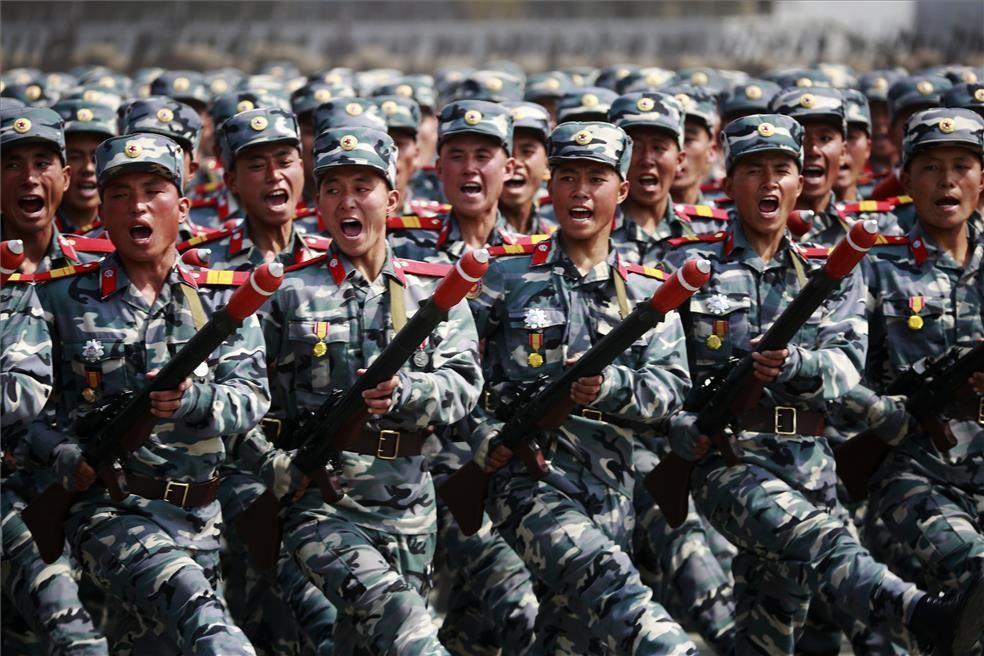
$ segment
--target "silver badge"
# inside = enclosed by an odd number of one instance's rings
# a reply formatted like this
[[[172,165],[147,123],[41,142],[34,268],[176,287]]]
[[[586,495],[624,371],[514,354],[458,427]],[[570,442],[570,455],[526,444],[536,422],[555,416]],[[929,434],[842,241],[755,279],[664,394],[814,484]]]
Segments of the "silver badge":
[[[713,312],[718,314],[722,314],[728,311],[730,307],[730,303],[727,297],[720,293],[708,299],[707,304],[709,309]]]
[[[425,367],[428,363],[429,359],[427,353],[423,349],[418,349],[414,354],[412,359],[414,364],[418,367]]]
[[[529,330],[538,330],[546,327],[548,321],[547,316],[544,310],[539,308],[531,308],[527,310],[524,321],[525,327]]]
[[[197,365],[193,371],[193,376],[200,378],[205,378],[209,372],[209,368],[206,362],[202,362]]]
[[[85,361],[92,363],[98,362],[104,355],[104,350],[100,342],[95,339],[86,340],[83,350],[82,355]]]

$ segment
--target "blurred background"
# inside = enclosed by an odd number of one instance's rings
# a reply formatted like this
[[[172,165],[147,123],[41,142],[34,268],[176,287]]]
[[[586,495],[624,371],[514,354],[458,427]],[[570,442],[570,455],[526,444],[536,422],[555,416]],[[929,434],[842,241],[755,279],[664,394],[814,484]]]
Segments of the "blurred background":
[[[476,66],[498,59],[512,60],[529,72],[579,65],[600,66],[624,62],[675,69],[698,64],[756,73],[776,66],[825,62],[845,63],[861,71],[877,67],[903,66],[911,70],[946,62],[980,65],[984,62],[984,0],[872,0],[856,2],[797,0],[601,0],[589,3],[564,0],[365,0],[353,2],[295,0],[235,1],[95,1],[89,2],[4,0],[0,5],[0,66],[64,70],[80,64],[103,64],[125,72],[146,66],[207,70],[231,65],[246,70],[271,59],[291,61],[306,73],[342,65],[359,70],[387,66],[407,72],[430,72],[442,67]]]

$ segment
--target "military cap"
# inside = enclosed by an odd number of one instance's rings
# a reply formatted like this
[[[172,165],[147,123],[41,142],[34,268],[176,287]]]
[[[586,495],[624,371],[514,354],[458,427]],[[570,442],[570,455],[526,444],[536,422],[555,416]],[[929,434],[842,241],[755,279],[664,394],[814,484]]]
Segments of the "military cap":
[[[929,69],[926,73],[932,72],[933,74],[945,76],[954,86],[963,83],[971,83],[980,81],[984,81],[973,67],[960,65],[946,65],[948,66],[937,67],[933,69]]]
[[[94,133],[111,137],[117,135],[116,113],[109,107],[96,103],[90,103],[83,100],[68,100],[59,102],[52,106],[53,110],[61,116],[64,122],[64,130],[65,134]]]
[[[238,90],[250,90],[258,93],[275,95],[282,98],[289,103],[290,95],[282,81],[270,75],[249,75],[241,78],[236,88]]]
[[[300,72],[297,66],[292,62],[288,60],[277,59],[261,63],[258,67],[256,73],[260,75],[269,75],[282,80],[287,80],[299,76]]]
[[[44,78],[44,74],[40,69],[24,67],[18,67],[7,71],[0,76],[0,81],[2,81],[4,86],[8,86],[12,84],[19,84],[26,85],[35,82],[43,82]]]
[[[197,108],[204,108],[211,100],[211,95],[201,74],[193,71],[167,71],[156,78],[151,84],[151,94],[168,96]]]
[[[771,152],[780,152],[788,154],[795,159],[801,170],[803,166],[803,140],[804,130],[800,123],[790,116],[778,114],[757,114],[738,118],[731,122],[722,130],[721,141],[725,158],[726,171],[730,175],[735,165],[741,158],[754,153]]]
[[[219,129],[223,165],[228,169],[232,169],[237,158],[245,148],[258,145],[283,142],[298,146],[300,142],[299,130],[295,116],[290,111],[277,108],[259,108],[236,114],[224,122]]]
[[[100,187],[104,187],[108,180],[120,174],[139,171],[151,172],[161,176],[174,183],[179,190],[183,189],[184,151],[177,142],[163,135],[155,133],[137,133],[109,138],[97,147],[95,158],[97,180]]]
[[[941,100],[941,106],[949,108],[962,108],[974,110],[979,113],[984,111],[984,83],[978,82],[964,83],[957,84],[943,94]]]
[[[835,64],[831,63],[819,63],[817,67],[826,77],[830,82],[830,86],[840,89],[852,88],[856,88],[858,79],[857,73],[853,68],[846,64],[840,63]]]
[[[603,163],[614,168],[624,181],[627,177],[631,158],[632,140],[623,129],[606,122],[569,122],[558,125],[552,132],[547,143],[548,162],[552,168],[565,161],[578,160],[589,160]]]
[[[355,76],[354,72],[351,68],[341,67],[334,67],[328,70],[316,73],[308,76],[308,82],[321,82],[335,86],[341,86],[354,87],[355,83]]]
[[[202,129],[202,121],[196,110],[189,105],[171,98],[159,96],[152,96],[145,99],[140,99],[130,103],[124,116],[121,134],[140,133],[155,133],[171,138],[182,146],[194,159],[200,141]]]
[[[523,79],[504,71],[486,70],[480,70],[472,73],[460,81],[456,88],[454,96],[456,100],[480,100],[494,102],[523,100]]]
[[[397,148],[392,139],[386,132],[364,127],[340,127],[326,130],[317,136],[314,146],[315,161],[314,166],[315,176],[320,179],[321,175],[330,168],[342,166],[366,166],[374,169],[383,176],[389,189],[396,189],[396,174]]]
[[[608,121],[624,130],[634,127],[647,127],[665,130],[674,136],[681,150],[684,142],[685,113],[681,102],[672,95],[656,91],[648,91],[621,95],[614,100],[608,114]]]
[[[364,71],[359,71],[355,73],[355,84],[357,95],[364,96],[370,96],[372,91],[376,88],[385,84],[389,84],[403,76],[403,72],[397,69],[391,68],[374,68]]]
[[[318,106],[315,112],[315,134],[319,134],[328,129],[346,127],[365,127],[385,132],[387,128],[385,119],[379,114],[379,109],[372,99],[352,97],[343,97],[330,100]]]
[[[560,69],[560,71],[568,76],[575,87],[589,86],[595,84],[595,80],[600,72],[595,68],[591,66],[572,66]]]
[[[58,113],[49,108],[22,107],[18,108],[4,109],[0,115],[0,145],[5,148],[21,143],[37,142],[48,145],[59,153],[64,162],[66,158],[65,152],[64,121]]]
[[[691,85],[671,85],[663,88],[663,92],[673,96],[683,108],[685,116],[702,121],[708,130],[713,132],[718,122],[718,110],[716,97],[709,88]]]
[[[835,121],[840,125],[842,133],[846,135],[847,129],[845,102],[843,96],[839,90],[829,87],[796,87],[784,89],[771,100],[769,107],[770,112],[790,116],[801,122],[819,119],[825,119]]]
[[[902,146],[902,160],[903,168],[907,168],[915,154],[927,148],[946,145],[968,147],[984,162],[984,118],[971,110],[962,108],[935,108],[914,113],[906,122]]]
[[[78,86],[79,82],[75,77],[67,73],[53,72],[44,75],[44,86],[49,95],[59,98]]]
[[[242,71],[236,68],[228,67],[216,71],[212,71],[203,75],[203,80],[213,98],[217,97],[235,90],[245,75]]]
[[[771,72],[767,77],[779,85],[782,89],[791,88],[833,87],[833,83],[830,77],[823,71],[819,69],[805,68],[789,68]]]
[[[289,111],[291,106],[280,97],[267,93],[249,90],[236,90],[218,96],[213,103],[210,112],[213,123],[217,128],[224,122],[236,114],[254,109],[267,108],[277,108]]]
[[[24,102],[12,97],[0,96],[0,111],[17,108],[22,108],[27,106]]]
[[[109,107],[115,111],[125,100],[118,90],[98,85],[78,87],[60,100],[73,100],[80,99],[92,103],[102,104]]]
[[[394,81],[377,87],[373,92],[373,96],[385,96],[396,95],[411,98],[417,102],[421,110],[433,112],[436,106],[436,98],[434,82],[429,76],[421,75],[405,76]]]
[[[478,100],[460,100],[446,105],[439,114],[438,149],[450,137],[461,134],[472,134],[485,135],[496,139],[508,153],[512,153],[512,141],[513,121],[511,113],[507,108],[497,103]]]
[[[550,131],[550,117],[546,110],[540,105],[532,102],[518,101],[501,103],[511,112],[514,130],[523,129],[535,131],[540,139],[545,143],[549,137]]]
[[[780,87],[773,82],[760,79],[749,79],[724,90],[719,99],[719,110],[723,119],[737,115],[743,115],[767,112],[769,103],[773,97],[779,93]]]
[[[599,71],[595,79],[592,83],[595,87],[600,87],[615,91],[618,82],[639,69],[638,66],[631,64],[616,64],[605,67]]]
[[[482,69],[490,71],[499,71],[507,73],[519,79],[525,84],[526,74],[522,66],[514,61],[505,59],[498,59],[486,62]]]
[[[113,90],[122,97],[130,95],[133,84],[132,80],[129,76],[107,69],[96,69],[79,78],[79,84],[82,86],[95,86]]]
[[[859,77],[858,84],[858,89],[868,97],[869,103],[874,102],[887,102],[889,88],[899,79],[903,77],[899,72],[891,69],[882,69],[868,72],[863,74]]]
[[[846,119],[849,126],[855,126],[862,127],[870,136],[872,124],[870,106],[867,97],[861,91],[854,89],[843,89],[841,92],[844,99]]]
[[[677,72],[677,77],[681,83],[709,89],[712,93],[717,94],[721,92],[728,85],[726,80],[717,69],[702,67],[691,67],[682,69]]]
[[[534,102],[538,99],[553,98],[558,98],[574,89],[575,85],[568,75],[560,71],[549,72],[532,75],[527,79],[524,95],[524,100]]]
[[[388,130],[408,130],[416,134],[419,129],[421,114],[419,105],[412,98],[401,96],[393,95],[389,96],[378,96],[372,97],[379,109],[379,114],[384,120]]]
[[[677,83],[678,78],[674,72],[670,70],[656,67],[646,67],[637,69],[616,82],[615,89],[617,93],[621,94],[660,89],[668,85]]]
[[[581,87],[574,90],[560,98],[557,104],[557,122],[564,122],[574,120],[579,120],[585,117],[606,117],[613,102],[618,96],[614,91],[600,87]]]
[[[49,94],[45,88],[43,80],[39,80],[30,82],[26,84],[15,83],[6,85],[1,93],[6,97],[10,97],[19,100],[28,106],[37,107],[45,107],[49,106],[55,102],[57,98]]]
[[[318,106],[335,98],[356,96],[355,91],[349,84],[334,84],[318,80],[309,81],[291,93],[290,100],[291,110],[299,117],[304,113],[314,111]]]
[[[901,78],[890,86],[887,97],[891,119],[894,121],[896,117],[907,111],[915,109],[926,109],[940,105],[942,93],[952,87],[952,83],[945,77],[933,75],[925,76],[918,75]]]
[[[442,68],[435,72],[434,77],[434,87],[441,99],[446,100],[451,99],[457,86],[466,75],[470,74],[474,70],[469,68],[454,67],[452,68]]]

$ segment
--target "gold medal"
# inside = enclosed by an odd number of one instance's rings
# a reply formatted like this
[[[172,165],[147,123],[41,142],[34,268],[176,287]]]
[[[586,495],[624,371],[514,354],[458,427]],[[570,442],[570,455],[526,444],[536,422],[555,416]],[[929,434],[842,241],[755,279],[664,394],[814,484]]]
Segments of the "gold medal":
[[[544,362],[543,357],[538,353],[534,352],[529,354],[528,359],[528,364],[533,368],[538,368],[542,366]]]
[[[317,358],[322,358],[326,354],[328,349],[324,341],[319,341],[313,346],[312,351],[313,355]]]
[[[722,345],[722,340],[717,334],[713,334],[708,336],[705,343],[708,348],[712,350],[716,350],[720,349]]]
[[[911,296],[909,300],[908,304],[913,313],[907,320],[907,325],[910,330],[917,331],[922,329],[924,325],[924,321],[920,314],[925,305],[924,297],[920,296]]]
[[[86,387],[82,390],[81,394],[84,400],[88,403],[92,403],[96,400],[97,396],[96,391],[90,387]]]
[[[908,318],[907,323],[908,328],[915,331],[922,329],[924,325],[924,321],[922,317],[918,315],[913,315]]]

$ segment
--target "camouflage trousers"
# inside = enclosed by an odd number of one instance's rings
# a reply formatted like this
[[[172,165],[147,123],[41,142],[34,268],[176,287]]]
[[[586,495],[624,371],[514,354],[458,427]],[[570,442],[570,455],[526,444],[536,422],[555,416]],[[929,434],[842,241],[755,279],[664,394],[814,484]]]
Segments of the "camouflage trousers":
[[[66,551],[60,558],[50,565],[43,562],[31,535],[20,515],[26,504],[5,480],[0,498],[2,502],[2,585],[4,596],[4,615],[6,621],[11,605],[33,635],[12,635],[5,621],[3,640],[3,653],[30,653],[30,643],[39,639],[45,654],[60,655],[96,656],[108,654],[107,641],[97,630],[90,615],[80,600],[77,580],[78,568],[72,564]]]
[[[904,626],[921,595],[915,585],[901,580],[867,552],[843,523],[818,500],[822,496],[795,488],[766,470],[748,463],[727,467],[719,456],[711,456],[697,464],[692,477],[695,501],[701,514],[740,550],[733,563],[737,609],[736,653],[792,654],[814,593],[862,623],[890,625],[896,639],[903,640]]]
[[[436,536],[432,534],[418,535],[393,534],[358,525],[340,513],[332,512],[320,518],[285,528],[284,542],[309,578],[324,594],[338,612],[335,634],[336,651],[343,654],[365,653],[407,656],[443,655],[448,653],[441,645],[424,598],[428,569],[433,558]]]
[[[605,486],[566,454],[556,452],[551,455],[551,472],[540,481],[502,469],[492,480],[487,510],[498,530],[538,579],[538,591],[542,589],[536,628],[535,653],[562,654],[696,654],[696,648],[687,635],[652,598],[652,591],[642,582],[629,554],[635,519],[631,499]]]
[[[283,547],[274,572],[262,572],[253,566],[236,528],[236,519],[265,489],[255,476],[238,472],[223,470],[219,490],[219,498],[226,524],[225,545],[221,560],[223,576],[226,583],[225,594],[232,617],[243,630],[260,656],[293,656],[303,654],[329,656],[335,652],[332,638],[337,611],[313,584]]]
[[[114,654],[190,654],[203,655],[256,654],[245,635],[233,622],[223,599],[218,592],[221,587],[218,549],[199,550],[180,547],[172,535],[156,522],[154,515],[116,506],[111,509],[116,515],[107,520],[105,507],[77,504],[69,521],[68,534],[78,560],[97,585],[105,591],[117,614],[110,639]]]

